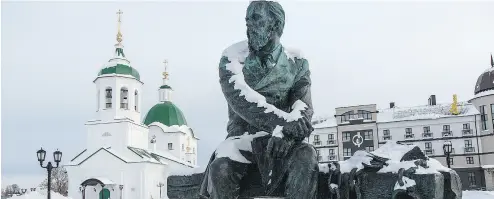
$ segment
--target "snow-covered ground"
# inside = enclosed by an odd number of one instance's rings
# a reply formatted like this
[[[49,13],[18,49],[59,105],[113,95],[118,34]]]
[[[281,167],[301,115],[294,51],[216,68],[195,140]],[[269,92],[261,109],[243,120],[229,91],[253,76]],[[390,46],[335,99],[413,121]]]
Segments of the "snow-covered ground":
[[[463,199],[494,199],[494,191],[463,191]]]
[[[463,194],[463,199],[494,199],[494,191],[464,191]],[[35,191],[37,192],[31,192],[24,194],[26,195],[18,196],[14,196],[10,199],[46,199],[46,191],[42,192]],[[72,199],[63,196],[57,193],[52,192],[51,197],[54,199]]]

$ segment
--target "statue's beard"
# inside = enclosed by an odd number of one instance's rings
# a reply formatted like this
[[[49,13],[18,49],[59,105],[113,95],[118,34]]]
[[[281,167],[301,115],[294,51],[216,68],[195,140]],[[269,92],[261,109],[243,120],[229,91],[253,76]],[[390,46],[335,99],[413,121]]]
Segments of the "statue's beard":
[[[250,29],[252,30],[248,30],[247,37],[248,35],[248,41],[249,49],[256,51],[260,51],[263,47],[267,45],[271,36],[271,32],[269,31],[256,29],[256,30]]]

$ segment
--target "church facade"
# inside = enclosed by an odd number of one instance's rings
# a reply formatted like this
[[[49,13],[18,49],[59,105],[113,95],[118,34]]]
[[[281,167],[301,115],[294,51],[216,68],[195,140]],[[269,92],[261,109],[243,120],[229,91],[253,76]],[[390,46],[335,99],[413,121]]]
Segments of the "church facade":
[[[396,141],[404,144],[415,145],[421,148],[427,156],[439,160],[443,165],[447,165],[446,157],[443,148],[445,142],[451,142],[453,149],[449,159],[451,168],[455,170],[461,177],[463,190],[481,189],[494,190],[494,73],[494,61],[491,55],[491,67],[480,75],[474,89],[473,98],[467,102],[457,102],[454,94],[452,103],[436,104],[436,95],[431,95],[428,99],[426,105],[411,107],[397,107],[393,101],[387,108],[378,109],[376,104],[361,105],[335,108],[335,116],[318,118],[313,120],[315,130],[307,141],[315,146],[318,156],[319,162],[329,162],[347,159],[359,150],[372,151],[388,141]]]
[[[159,88],[159,102],[149,110],[142,121],[141,117],[144,110],[141,109],[143,83],[138,71],[131,64],[125,55],[120,28],[120,10],[119,13],[119,28],[113,57],[107,62],[99,72],[94,80],[96,101],[95,118],[87,122],[86,147],[68,162],[64,165],[70,177],[68,194],[72,198],[108,199],[139,198],[167,198],[167,177],[171,171],[184,170],[196,168],[198,139],[191,128],[187,126],[186,119],[182,112],[171,100],[172,89],[168,82],[168,74],[165,67],[163,83]]]

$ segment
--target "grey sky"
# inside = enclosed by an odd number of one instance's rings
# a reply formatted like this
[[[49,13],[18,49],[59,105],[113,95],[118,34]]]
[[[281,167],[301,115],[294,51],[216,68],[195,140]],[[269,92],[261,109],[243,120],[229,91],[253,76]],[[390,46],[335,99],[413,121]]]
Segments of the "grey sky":
[[[143,98],[143,110],[147,110],[158,101],[157,89],[161,84],[162,60],[168,58],[171,72],[170,83],[174,89],[173,100],[184,112],[190,125],[201,139],[199,143],[200,166],[205,165],[215,147],[226,135],[225,128],[227,120],[226,105],[219,87],[217,69],[222,50],[230,44],[245,39],[244,14],[249,1],[241,2],[176,2],[120,3],[2,2],[2,55],[2,144],[2,175],[39,174],[43,172],[37,163],[35,153],[42,145],[51,154],[57,147],[64,153],[63,160],[67,161],[84,148],[86,140],[85,122],[93,117],[95,104],[95,86],[92,82],[102,66],[112,55],[116,32],[116,11],[120,8],[124,12],[122,30],[126,55],[138,70],[144,83]],[[376,103],[381,109],[387,107],[390,101],[395,101],[399,107],[426,104],[429,94],[436,94],[439,102],[450,102],[455,92],[461,102],[472,97],[476,78],[490,66],[489,53],[494,51],[494,3],[443,2],[397,3],[373,2],[282,2],[287,20],[282,40],[284,45],[301,49],[309,61],[312,72],[314,106],[317,115],[331,115],[338,106]]]

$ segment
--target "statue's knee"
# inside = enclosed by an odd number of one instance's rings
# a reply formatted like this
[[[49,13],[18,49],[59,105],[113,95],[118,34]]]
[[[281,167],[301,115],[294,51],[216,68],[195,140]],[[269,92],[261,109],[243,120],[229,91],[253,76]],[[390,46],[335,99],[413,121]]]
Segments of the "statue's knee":
[[[227,177],[231,175],[231,167],[230,162],[228,159],[224,158],[217,158],[219,159],[215,159],[210,165],[210,174],[216,178],[218,178]]]
[[[305,161],[308,163],[312,163],[317,164],[317,155],[315,150],[312,146],[308,145],[303,145],[305,146],[300,147],[296,152],[297,159],[300,159]]]

